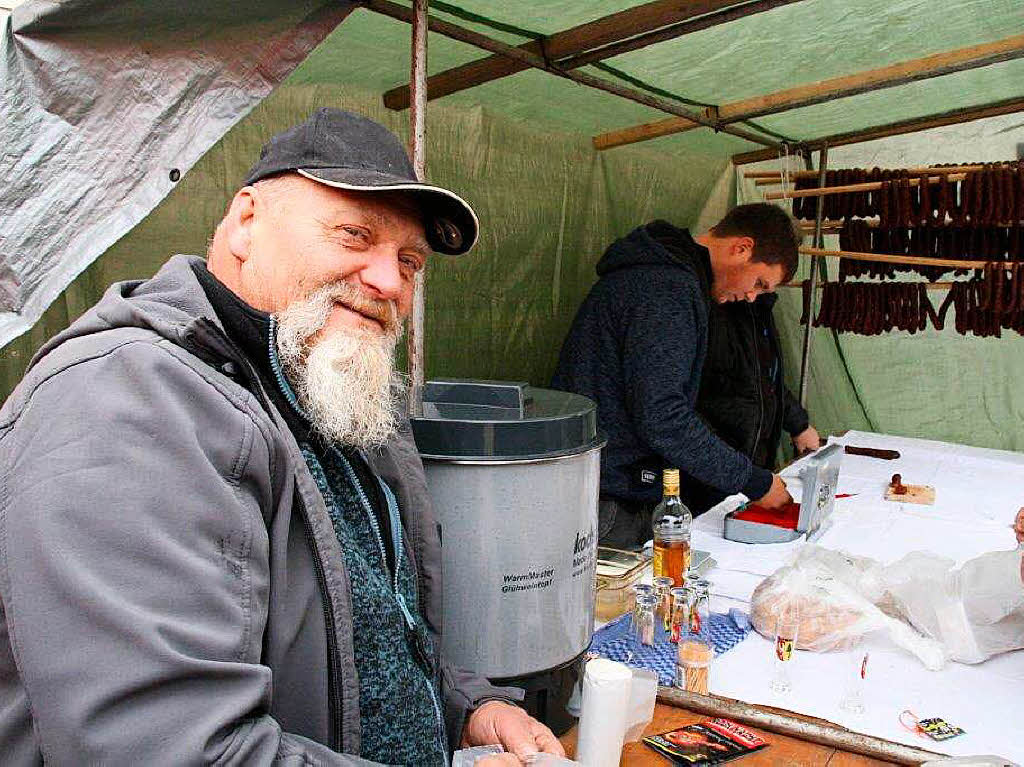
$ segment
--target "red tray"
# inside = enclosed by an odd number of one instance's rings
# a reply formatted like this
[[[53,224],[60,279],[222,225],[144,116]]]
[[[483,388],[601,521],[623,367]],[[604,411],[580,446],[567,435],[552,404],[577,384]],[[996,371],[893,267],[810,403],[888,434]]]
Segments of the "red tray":
[[[751,522],[765,524],[788,529],[796,530],[801,506],[797,503],[792,502],[776,509],[769,509],[754,503],[748,504],[746,508],[733,512],[731,516],[735,519]]]

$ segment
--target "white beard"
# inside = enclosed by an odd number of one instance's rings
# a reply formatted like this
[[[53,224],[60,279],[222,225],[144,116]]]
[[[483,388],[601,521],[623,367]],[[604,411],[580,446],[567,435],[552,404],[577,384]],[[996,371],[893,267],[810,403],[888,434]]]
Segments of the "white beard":
[[[399,397],[402,387],[402,378],[394,369],[395,346],[401,333],[394,302],[375,302],[387,325],[383,332],[344,327],[331,331],[310,346],[310,340],[326,323],[336,300],[365,308],[370,300],[356,288],[346,283],[334,283],[322,287],[289,305],[278,317],[277,348],[282,367],[313,427],[331,442],[366,449],[381,447],[396,432]]]

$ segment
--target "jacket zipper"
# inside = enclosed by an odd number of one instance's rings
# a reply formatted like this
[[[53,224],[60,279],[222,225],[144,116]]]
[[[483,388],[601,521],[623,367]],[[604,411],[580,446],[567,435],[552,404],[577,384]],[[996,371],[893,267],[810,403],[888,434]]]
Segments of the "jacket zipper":
[[[416,626],[413,617],[399,588],[399,577],[398,568],[401,562],[402,542],[402,527],[397,512],[397,504],[389,487],[377,478],[387,501],[395,551],[395,568],[392,583],[393,595],[402,613],[412,640],[416,641]],[[332,449],[340,460],[350,481],[356,489],[363,508],[369,520],[377,542],[383,565],[386,571],[387,562],[383,539],[378,522],[364,490],[348,460],[340,450],[331,444]],[[283,374],[275,345],[277,328],[276,317],[270,316],[269,351],[271,366],[280,389],[289,403],[301,417],[310,420],[299,403],[292,388]],[[437,721],[439,743],[444,757],[444,764],[448,763],[447,745],[441,708],[431,679],[424,672],[423,676]],[[333,640],[333,632],[329,632],[328,641],[333,647],[330,657],[336,657],[336,644]],[[324,579],[321,562],[315,557],[319,578]],[[332,695],[338,695],[332,683],[329,666],[329,682]],[[304,518],[308,534],[313,534],[308,519]],[[333,616],[329,622],[333,629]],[[425,647],[420,651],[425,655]],[[340,711],[340,698],[338,704]]]
[[[764,413],[763,384],[761,377],[761,369],[758,350],[757,325],[753,305],[750,303],[747,304],[752,323],[752,333],[754,342],[753,353],[757,375],[757,385],[759,408],[759,412],[758,425],[753,446],[751,452],[751,459],[756,456],[762,430]]]
[[[316,553],[315,540],[307,509],[299,498],[304,529],[312,555],[315,574],[322,598],[322,606],[325,619],[327,654],[328,715],[332,737],[331,749],[340,750],[343,745],[342,710],[343,704],[337,681],[340,676],[336,635],[336,623],[332,605],[327,597],[327,583],[322,563]],[[234,361],[242,365],[253,384],[253,393],[257,396],[267,413],[271,412],[268,397],[253,366],[233,341],[214,324],[204,319],[199,319],[200,324],[227,347],[235,357]],[[305,416],[281,370],[275,347],[276,321],[272,315],[270,322],[269,347],[271,366],[280,389],[289,403],[301,415]]]
[[[398,589],[398,563],[405,560],[399,558],[399,552],[404,552],[403,533],[396,499],[392,491],[383,480],[377,477],[378,483],[385,497],[388,508],[392,534],[392,543],[396,553],[395,592],[399,606],[402,611],[414,645],[414,649],[421,657],[421,667],[430,699],[433,706],[438,728],[438,739],[446,766],[449,762],[444,721],[440,703],[433,682],[433,677],[437,672],[429,654],[429,649],[416,630],[415,622],[404,597]],[[414,600],[418,603],[417,581],[415,577],[411,579]]]
[[[766,327],[766,332],[776,363],[774,367],[774,376],[772,380],[773,390],[775,397],[777,412],[772,431],[773,435],[777,431],[780,436],[785,429],[786,411],[785,385],[782,375],[782,352],[777,333],[773,323],[769,321]]]
[[[395,563],[392,582],[393,595],[403,615],[411,642],[418,645],[418,640],[415,621],[399,586],[399,568],[401,564],[403,547],[401,522],[397,512],[397,503],[391,489],[378,478],[378,483],[385,498],[389,514]],[[331,448],[342,463],[349,480],[356,489],[362,506],[376,538],[383,567],[387,570],[387,561],[384,541],[380,527],[366,493],[348,459],[340,450],[333,446]],[[423,665],[430,665],[426,653],[426,647],[412,649],[424,656],[424,663],[418,663],[435,713],[438,739],[444,758],[444,764],[448,763],[447,744],[444,729],[443,717],[433,682]]]
[[[315,545],[315,537],[305,504],[301,504],[303,524],[312,555],[315,573],[320,590],[326,625],[327,659],[328,710],[333,740],[331,747],[335,750],[339,750],[344,746],[342,715],[343,702],[338,683],[340,675],[336,629],[336,622],[331,602],[327,596],[328,592],[325,572]],[[292,388],[285,379],[276,350],[276,318],[271,315],[268,345],[268,352],[272,370],[281,392],[291,407],[301,416],[308,421],[306,414],[299,404]]]

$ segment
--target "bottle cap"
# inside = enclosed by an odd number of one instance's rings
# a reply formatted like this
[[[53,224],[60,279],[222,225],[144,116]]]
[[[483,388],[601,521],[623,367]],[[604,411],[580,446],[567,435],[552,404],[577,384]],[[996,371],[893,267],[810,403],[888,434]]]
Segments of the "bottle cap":
[[[680,479],[679,469],[675,468],[666,468],[663,472],[663,486],[666,494],[678,495]]]

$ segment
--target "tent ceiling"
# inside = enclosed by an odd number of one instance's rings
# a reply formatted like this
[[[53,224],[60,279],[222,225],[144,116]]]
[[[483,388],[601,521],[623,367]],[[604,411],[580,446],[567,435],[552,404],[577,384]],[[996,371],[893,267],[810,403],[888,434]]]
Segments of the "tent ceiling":
[[[801,0],[602,61],[631,78],[620,83],[638,89],[637,80],[653,90],[712,105],[730,102],[968,46],[997,41],[1024,32],[1024,5],[1015,0],[861,0],[854,5],[843,0]],[[793,139],[807,139],[1024,95],[1024,61],[1016,60],[762,117],[756,123]],[[593,135],[666,118],[665,113],[586,88],[534,69],[443,97],[444,103],[480,106],[538,126]],[[395,50],[408,50],[409,26],[363,9],[353,14],[292,76],[296,82],[344,81],[382,93],[408,82],[408,56],[395,56]],[[487,0],[458,0],[452,3],[433,2],[431,14],[514,46],[647,3],[606,0],[565,0],[540,4],[523,0],[497,5]],[[649,147],[668,153],[704,152],[724,154],[758,148],[749,142],[702,129],[649,141]],[[429,71],[433,74],[489,55],[472,46],[430,34]],[[589,66],[582,70],[607,80],[616,79],[607,70]]]

